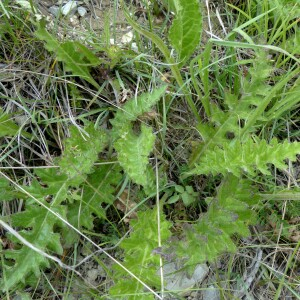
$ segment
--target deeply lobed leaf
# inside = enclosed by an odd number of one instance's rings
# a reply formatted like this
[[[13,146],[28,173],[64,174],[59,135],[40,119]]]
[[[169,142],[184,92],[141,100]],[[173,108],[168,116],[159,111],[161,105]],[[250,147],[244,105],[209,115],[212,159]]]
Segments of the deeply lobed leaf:
[[[99,130],[95,129],[93,124],[90,124],[84,128],[84,129],[88,136],[81,134],[75,126],[70,127],[70,138],[66,139],[65,144],[65,149],[63,154],[59,161],[59,164],[63,173],[67,175],[74,185],[82,183],[85,179],[87,174],[91,173],[95,162],[98,158],[98,154],[106,147],[107,143],[107,138],[106,134],[103,130]]]
[[[166,90],[166,86],[164,86],[155,90],[151,93],[147,93],[143,94],[136,99],[132,99],[127,102],[122,109],[118,110],[114,118],[111,122],[113,126],[113,130],[112,133],[114,141],[114,146],[118,154],[118,159],[120,164],[129,176],[134,182],[143,186],[147,195],[154,191],[155,184],[155,178],[154,173],[149,164],[148,158],[154,146],[155,137],[152,131],[152,129],[143,123],[140,128],[140,132],[136,134],[133,130],[133,122],[137,120],[139,116],[150,111],[153,106],[157,103]]]
[[[198,162],[193,170],[188,173],[191,174],[211,174],[215,175],[220,174],[226,175],[229,172],[238,177],[244,172],[248,173],[253,176],[256,175],[257,170],[264,174],[270,174],[268,164],[272,164],[277,168],[284,169],[288,166],[284,163],[284,159],[289,159],[293,161],[296,159],[296,155],[300,153],[300,142],[289,143],[286,139],[283,143],[278,143],[277,139],[273,139],[269,144],[264,140],[253,141],[253,140],[249,138],[244,143],[237,139],[234,140],[215,147],[214,151],[210,151],[205,153]]]
[[[146,193],[153,191],[155,185],[154,176],[153,172],[149,165],[148,157],[153,148],[155,139],[152,129],[142,124],[141,127],[141,132],[139,136],[137,136],[133,133],[132,129],[124,130],[120,138],[114,144],[115,148],[118,153],[118,160],[120,164],[134,182],[144,187]]]
[[[116,164],[112,165],[106,164],[108,165],[100,165],[92,174],[88,175],[86,182],[82,185],[81,195],[72,199],[73,202],[68,204],[68,209],[67,216],[68,220],[74,227],[79,228],[85,227],[87,229],[92,230],[94,225],[93,223],[96,217],[96,216],[101,220],[106,218],[106,210],[104,205],[112,205],[115,199],[115,195],[118,185],[122,178],[120,165]],[[64,247],[70,247],[78,238],[78,234],[64,227],[63,238],[64,236]]]
[[[157,210],[150,210],[150,209],[144,212],[139,212],[137,220],[132,220],[131,223],[133,229],[129,237],[122,242],[120,246],[124,251],[125,256],[123,264],[128,269],[147,284],[152,287],[160,288],[160,279],[157,273],[159,267],[160,259],[159,255],[153,254],[153,250],[158,247],[158,223]],[[131,277],[122,269],[119,266],[115,265],[115,271],[114,275],[115,281],[115,285],[110,290],[110,294],[114,296],[118,296],[118,299],[136,300],[139,299],[153,299],[153,295],[145,295],[144,287],[137,281]],[[169,228],[171,227],[171,223],[165,220],[164,214],[160,214],[160,219],[161,243],[165,243],[170,236]]]
[[[113,120],[110,121],[113,126],[113,137],[116,138],[120,136],[123,131],[124,126],[129,127],[133,126],[131,122],[137,121],[136,120],[145,113],[149,112],[152,108],[160,99],[164,94],[166,90],[166,86],[163,86],[150,93],[145,93],[136,98],[130,99],[126,103],[122,108],[118,110]]]
[[[255,189],[248,180],[240,179],[232,175],[228,175],[220,187],[216,198],[212,199],[208,207],[207,213],[203,214],[195,224],[184,227],[184,239],[172,246],[177,250],[179,257],[184,258],[186,265],[194,265],[208,261],[212,261],[225,251],[233,252],[237,248],[231,238],[233,234],[238,234],[241,236],[248,236],[250,233],[248,228],[249,224],[255,223],[255,214],[251,209],[253,205],[258,203],[259,198],[253,195]]]
[[[39,249],[47,252],[48,249],[58,254],[62,254],[63,250],[60,241],[60,236],[58,233],[54,233],[54,224],[61,224],[54,215],[44,208],[36,206],[28,206],[26,211],[11,216],[12,225],[22,227],[26,230],[19,231],[20,236],[21,235],[29,242]],[[5,280],[2,281],[0,286],[2,290],[9,290],[20,282],[25,283],[28,276],[32,276],[39,277],[41,268],[42,269],[49,267],[49,263],[47,258],[24,245],[20,246],[15,246],[17,249],[7,250],[4,253],[5,258],[13,261],[13,265],[4,264],[5,272]],[[62,206],[51,209],[62,216],[65,216],[65,210]],[[14,236],[9,238],[16,243],[19,243]]]
[[[27,241],[40,250],[46,252],[50,251],[62,255],[62,240],[65,246],[69,246],[77,236],[56,216],[37,203],[36,199],[48,206],[51,211],[57,213],[66,220],[70,219],[78,227],[85,226],[90,229],[94,218],[93,213],[101,209],[101,202],[112,203],[113,185],[121,178],[119,173],[109,175],[106,167],[96,173],[94,177],[90,177],[91,183],[87,188],[83,204],[78,202],[73,206],[68,204],[78,198],[74,189],[84,182],[87,175],[92,172],[94,163],[98,158],[98,154],[106,145],[107,139],[104,132],[95,129],[93,125],[89,124],[85,128],[88,135],[86,138],[80,135],[75,127],[70,127],[71,137],[65,141],[65,151],[59,161],[60,169],[52,168],[37,169],[35,172],[37,177],[33,179],[31,185],[23,187],[30,195],[26,194],[21,195],[25,200],[24,211],[13,214],[10,218],[12,225],[19,228],[19,232]],[[12,265],[9,260],[4,262],[5,272],[5,279],[1,283],[1,289],[8,290],[31,277],[38,277],[41,270],[49,267],[48,259],[25,245],[20,245],[19,241],[13,236],[8,236],[16,245],[14,249],[4,251],[5,258],[13,261]],[[92,191],[97,180],[102,184],[101,191],[107,193],[101,197],[92,197]],[[83,217],[79,223],[74,221],[80,213],[81,208]],[[9,189],[7,183],[2,183],[3,187]],[[93,198],[85,198],[90,196]]]

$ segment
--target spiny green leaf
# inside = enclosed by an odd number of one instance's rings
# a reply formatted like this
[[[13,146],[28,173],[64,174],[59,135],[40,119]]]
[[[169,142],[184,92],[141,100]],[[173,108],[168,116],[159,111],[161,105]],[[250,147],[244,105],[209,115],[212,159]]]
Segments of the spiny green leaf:
[[[141,129],[139,134],[135,134],[132,128],[133,126],[133,122],[138,119],[138,117],[149,111],[159,100],[166,90],[166,86],[164,86],[155,90],[151,93],[147,93],[143,94],[136,99],[132,99],[127,102],[122,109],[118,110],[115,117],[111,122],[113,126],[113,130],[112,133],[114,141],[114,146],[118,154],[118,159],[120,164],[134,182],[143,186],[146,193],[148,194],[154,191],[155,184],[155,178],[154,173],[149,164],[148,157],[152,150],[154,145],[155,138],[151,128],[146,126],[145,124],[141,124]]]
[[[114,144],[115,148],[118,153],[118,160],[120,164],[124,169],[132,180],[136,183],[143,186],[146,193],[151,193],[155,187],[154,174],[149,164],[148,157],[153,148],[155,139],[155,135],[152,133],[152,129],[143,124],[141,126],[141,132],[139,136],[135,135],[132,129],[124,130],[121,136]]]
[[[132,220],[131,223],[133,229],[129,238],[123,240],[120,246],[125,252],[125,257],[123,265],[146,283],[159,289],[160,287],[160,279],[156,272],[159,270],[160,256],[152,253],[153,250],[158,247],[158,235],[157,231],[158,225],[157,210],[147,210],[147,211],[137,213],[138,217],[136,220]],[[116,280],[116,284],[110,289],[110,294],[119,296],[119,299],[135,300],[139,299],[153,299],[153,295],[148,295],[144,298],[140,293],[144,292],[144,287],[137,281],[129,276],[123,269],[116,265],[114,276]],[[165,220],[165,217],[161,212],[160,219],[161,242],[165,243],[170,236],[169,228],[171,227],[171,223]]]
[[[66,71],[71,71],[75,76],[79,76],[87,81],[97,88],[99,88],[98,83],[94,80],[90,74],[88,67],[93,66],[99,65],[101,62],[94,53],[83,45],[77,42],[68,41],[66,42],[60,42],[53,37],[45,28],[45,24],[41,21],[38,25],[38,28],[35,32],[35,36],[39,39],[45,41],[45,48],[49,51],[56,53],[56,59],[65,63]]]
[[[278,143],[277,139],[273,139],[270,144],[263,140],[254,141],[249,138],[244,142],[239,141],[241,140],[236,139],[230,142],[223,143],[220,147],[216,147],[213,151],[209,151],[205,153],[198,162],[193,170],[188,174],[211,174],[216,175],[220,173],[225,175],[229,172],[238,177],[244,172],[254,176],[257,170],[264,174],[270,174],[268,164],[272,164],[279,169],[284,169],[288,167],[283,160],[285,159],[289,159],[293,161],[296,159],[296,155],[300,153],[300,142],[289,143],[286,139],[283,143]]]
[[[176,50],[178,54],[179,61],[181,64],[188,59],[192,55],[199,43],[201,37],[202,25],[202,17],[200,13],[198,0],[173,0],[176,11],[176,17],[173,22],[169,32],[169,39],[172,45]]]
[[[54,232],[54,228],[64,227],[65,225],[62,221],[31,198],[26,193],[22,197],[25,201],[23,211],[11,215],[10,218],[12,225],[18,227],[20,235],[37,248],[45,252],[49,250],[58,254],[62,254],[61,236],[58,232]],[[67,175],[59,173],[59,170],[55,168],[47,168],[43,169],[36,169],[35,172],[39,179],[33,179],[31,186],[27,186],[23,187],[30,195],[47,205],[53,212],[57,213],[64,218],[66,218],[67,207],[62,204],[67,198],[69,184]],[[5,259],[4,263],[5,281],[1,281],[1,289],[9,289],[21,282],[25,282],[30,277],[35,278],[39,277],[41,270],[49,266],[48,259],[40,254],[24,245],[18,245],[15,250],[5,250],[4,255]],[[15,243],[20,244],[16,237],[8,233],[9,239]],[[8,262],[11,258],[14,263]]]
[[[113,165],[100,165],[92,174],[88,175],[86,182],[83,184],[82,195],[79,199],[74,199],[73,202],[68,205],[68,212],[67,214],[68,220],[74,227],[79,228],[84,227],[87,229],[92,230],[94,225],[93,222],[96,216],[100,219],[106,218],[106,211],[104,205],[112,205],[115,199],[115,195],[117,188],[117,186],[122,178],[120,165],[115,164]],[[78,237],[78,234],[65,228],[63,233],[64,239],[64,246],[67,247],[71,246]]]
[[[223,182],[215,199],[211,200],[208,209],[207,213],[203,214],[195,224],[184,227],[184,236],[182,241],[174,244],[171,246],[177,248],[178,255],[184,259],[186,265],[193,265],[207,261],[212,261],[222,253],[226,251],[233,252],[236,248],[231,236],[238,233],[241,236],[248,236],[250,233],[247,225],[255,223],[255,216],[249,205],[257,204],[258,200],[258,196],[253,196],[255,189],[249,181],[238,178],[232,175],[228,175]]]
[[[125,105],[120,109],[117,112],[114,118],[111,122],[113,126],[113,135],[118,138],[124,130],[124,126],[131,126],[131,122],[133,122],[137,120],[139,116],[140,116],[147,112],[151,111],[151,109],[160,99],[166,91],[166,86],[163,86],[150,93],[145,93],[136,98],[137,99],[133,98],[127,101]]]
[[[93,124],[90,124],[83,129],[89,136],[84,135],[78,131],[78,130],[74,125],[70,129],[70,138],[66,139],[65,144],[65,149],[62,156],[59,161],[59,164],[61,168],[61,172],[68,175],[69,179],[72,180],[73,184],[77,185],[81,183],[85,180],[86,175],[92,172],[93,165],[98,158],[98,154],[104,149],[107,144],[107,138],[106,134],[103,130],[99,130],[95,129]]]
[[[221,108],[221,105],[214,103],[210,103],[211,116],[209,122],[205,123],[202,122],[197,125],[197,129],[203,140],[204,141],[194,148],[190,161],[190,165],[192,168],[196,162],[207,152],[213,152],[215,147],[230,141],[235,138],[243,138],[244,129],[250,119],[253,119],[253,124],[247,128],[247,133],[251,133],[256,131],[257,123],[266,122],[263,108],[261,114],[257,114],[258,109],[262,108],[265,104],[273,87],[266,82],[273,70],[267,57],[267,53],[261,50],[257,50],[253,63],[248,75],[244,78],[244,76],[240,76],[243,80],[238,94],[234,94],[230,91],[225,91],[224,103],[221,104],[226,108]]]
[[[53,200],[58,204],[65,200],[67,196],[67,189],[69,184],[68,181],[68,176],[64,174],[59,173],[58,169],[52,168],[45,168],[43,169],[36,169],[35,172],[38,178],[34,178],[29,186],[23,187],[31,196],[45,203],[46,203],[46,198]],[[35,203],[35,201],[31,199],[28,195],[24,195],[25,198],[28,198],[27,201],[29,203]]]
[[[53,232],[53,227],[57,222],[57,218],[44,208],[35,206],[28,206],[26,211],[15,214],[11,216],[12,224],[15,226],[21,226],[26,229],[18,232],[19,234],[41,251],[51,250],[58,254],[62,254],[63,251],[60,242],[60,235]],[[2,281],[0,286],[2,290],[8,290],[20,282],[26,283],[25,282],[29,275],[34,275],[35,277],[39,277],[41,269],[49,267],[48,259],[24,245],[20,249],[14,250],[6,250],[4,253],[5,258],[8,259],[13,260],[13,265],[4,265],[5,281]],[[51,208],[62,216],[65,216],[65,209],[62,207]],[[14,237],[9,238],[16,243],[18,243],[17,239]]]

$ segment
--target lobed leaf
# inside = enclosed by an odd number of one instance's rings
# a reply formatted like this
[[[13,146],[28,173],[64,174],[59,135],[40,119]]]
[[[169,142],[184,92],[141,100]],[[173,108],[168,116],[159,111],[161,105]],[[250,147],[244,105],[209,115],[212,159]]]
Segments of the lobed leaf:
[[[11,219],[13,226],[17,226],[25,229],[18,232],[20,235],[37,248],[47,252],[47,249],[61,255],[63,251],[60,241],[60,235],[54,232],[54,224],[60,223],[54,215],[44,208],[37,206],[28,206],[25,211],[12,215]],[[24,245],[20,246],[15,246],[16,249],[6,250],[3,252],[6,259],[10,260],[10,264],[4,264],[5,279],[0,284],[0,288],[4,291],[9,290],[20,282],[24,284],[29,276],[39,277],[41,268],[42,269],[49,267],[49,263],[47,258]],[[56,206],[51,209],[63,216],[65,216],[65,208]],[[8,235],[13,242],[18,243],[18,241],[15,237]]]
[[[63,173],[68,175],[69,179],[73,181],[73,185],[77,185],[81,183],[85,180],[87,174],[91,173],[93,169],[93,165],[98,158],[98,154],[106,147],[107,143],[107,138],[106,134],[103,130],[99,130],[95,129],[93,124],[91,123],[84,128],[84,129],[88,136],[83,136],[78,130],[75,126],[70,127],[70,138],[66,139],[65,144],[65,149],[59,161],[60,168]]]
[[[104,204],[108,205],[112,205],[115,199],[115,195],[117,188],[117,186],[120,182],[122,178],[120,165],[116,164],[111,165],[107,164],[108,165],[100,165],[91,175],[90,173],[82,187],[81,194],[78,198],[73,197],[73,202],[68,204],[68,209],[67,216],[68,220],[74,227],[79,228],[85,227],[87,229],[92,230],[94,225],[93,223],[96,216],[101,220],[106,218],[106,210]],[[65,228],[64,229],[63,235],[64,239],[64,247],[70,247],[78,238],[78,234]]]
[[[240,77],[243,78],[238,94],[235,94],[230,91],[225,91],[224,97],[224,101],[221,105],[214,103],[210,103],[211,116],[209,122],[202,122],[197,125],[197,129],[203,140],[198,146],[194,148],[190,161],[190,166],[193,167],[206,152],[213,152],[215,148],[226,143],[230,143],[232,139],[237,138],[243,141],[245,130],[247,126],[247,134],[257,131],[257,125],[267,121],[264,114],[264,107],[267,101],[271,101],[270,94],[273,88],[266,82],[273,70],[267,58],[267,53],[257,49],[256,56],[250,69],[249,67],[249,74],[245,77],[241,75]],[[248,126],[249,120],[252,120],[252,125]],[[258,115],[258,110],[262,111]]]
[[[141,124],[140,132],[136,134],[133,130],[133,122],[145,113],[150,111],[153,106],[157,103],[166,90],[166,86],[164,86],[155,90],[151,93],[147,93],[143,94],[136,99],[132,99],[127,102],[122,109],[118,110],[114,118],[111,122],[113,126],[112,134],[114,141],[114,147],[118,153],[118,160],[120,164],[134,182],[143,186],[146,193],[148,194],[154,191],[155,183],[155,178],[154,173],[149,164],[148,157],[154,146],[155,137],[151,128],[144,124]]]
[[[139,212],[137,220],[132,220],[131,223],[133,229],[129,238],[123,240],[120,246],[125,251],[125,258],[122,264],[139,278],[152,287],[160,288],[160,279],[157,274],[160,264],[160,256],[153,254],[153,250],[159,246],[157,230],[158,226],[157,210],[148,210],[144,212]],[[144,294],[144,287],[137,281],[131,277],[121,268],[117,265],[113,266],[115,270],[114,274],[115,284],[110,290],[110,294],[113,296],[118,296],[118,299],[136,300],[139,299],[153,299],[153,296]],[[165,216],[161,213],[160,219],[161,242],[165,243],[170,236],[169,228],[171,227],[171,223],[165,220]]]
[[[126,103],[122,108],[118,110],[114,118],[111,122],[113,126],[113,137],[119,137],[123,131],[124,126],[129,127],[133,124],[130,123],[137,120],[139,116],[141,116],[145,113],[149,112],[153,106],[157,103],[164,94],[166,90],[167,86],[163,86],[150,93],[145,93],[136,98],[130,99]]]
[[[208,261],[212,261],[225,251],[234,252],[236,247],[231,237],[235,234],[242,236],[248,236],[250,233],[248,228],[249,224],[254,224],[256,219],[253,211],[251,210],[252,206],[258,203],[259,198],[253,195],[256,191],[249,181],[244,179],[240,179],[232,175],[228,175],[223,182],[218,191],[216,198],[212,199],[209,204],[207,213],[203,214],[195,224],[184,227],[184,235],[183,240],[171,246],[176,249],[179,257],[184,257],[186,265],[194,265]]]
[[[239,141],[241,140],[236,139],[230,142],[227,142],[215,147],[214,151],[209,151],[205,153],[197,163],[195,168],[189,172],[189,175],[194,174],[211,174],[215,175],[220,174],[226,175],[229,172],[238,177],[244,172],[248,173],[253,176],[256,175],[257,170],[264,174],[270,174],[268,164],[272,164],[279,169],[285,169],[287,166],[284,161],[285,159],[296,160],[296,155],[300,153],[300,142],[289,143],[286,139],[283,143],[279,143],[275,138],[269,144],[264,140],[253,141],[253,140],[249,138],[244,142]]]
[[[152,129],[142,124],[141,127],[141,131],[140,135],[136,136],[130,127],[124,130],[121,136],[114,144],[115,149],[118,153],[118,160],[120,164],[132,180],[136,183],[143,186],[146,193],[152,193],[155,187],[155,180],[154,174],[149,164],[148,157],[152,150],[154,146],[155,136],[152,132]]]

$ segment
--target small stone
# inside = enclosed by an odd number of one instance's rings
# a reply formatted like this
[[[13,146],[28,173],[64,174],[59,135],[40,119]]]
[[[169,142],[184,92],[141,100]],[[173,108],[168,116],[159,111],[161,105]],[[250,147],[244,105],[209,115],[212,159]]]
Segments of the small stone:
[[[97,269],[90,269],[92,270],[88,270],[87,273],[87,279],[90,283],[95,281],[97,278],[99,274]]]
[[[70,24],[73,26],[77,26],[79,23],[78,17],[74,15],[75,16],[70,17]],[[73,30],[74,34],[75,32],[74,31],[74,27]]]
[[[138,52],[138,47],[136,43],[134,41],[131,45],[131,48],[134,52]]]
[[[64,6],[63,4],[61,11],[63,15],[67,15],[73,11],[77,8],[77,1],[69,0],[71,1],[67,2]]]
[[[54,6],[49,7],[49,9],[48,9],[50,13],[56,17],[58,16],[60,12],[60,8],[59,7],[54,5]]]
[[[164,271],[166,286],[166,290],[171,291],[177,291],[181,290],[182,292],[180,293],[181,297],[189,294],[189,289],[193,288],[196,284],[200,284],[208,274],[209,270],[206,264],[200,264],[195,267],[194,272],[190,277],[184,270],[180,270],[175,263],[170,263],[163,266]]]
[[[130,31],[128,32],[122,36],[121,41],[122,44],[127,44],[131,42],[133,38],[133,33],[134,32]]]
[[[16,0],[17,5],[18,4],[23,8],[27,10],[31,10],[31,6],[29,1],[25,0]]]
[[[203,294],[203,300],[220,300],[220,294],[219,290],[212,285],[207,288],[209,289],[203,291],[202,296]]]
[[[87,13],[87,9],[85,7],[79,6],[77,10],[79,15],[82,17]]]

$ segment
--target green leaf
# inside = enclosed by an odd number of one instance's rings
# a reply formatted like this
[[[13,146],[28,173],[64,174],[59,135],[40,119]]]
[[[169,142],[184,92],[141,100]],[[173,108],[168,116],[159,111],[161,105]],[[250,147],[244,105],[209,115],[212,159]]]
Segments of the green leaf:
[[[157,230],[158,226],[157,209],[153,210],[148,210],[144,212],[139,212],[137,220],[132,220],[131,223],[132,231],[129,238],[123,240],[120,246],[125,251],[125,257],[123,263],[123,265],[127,268],[145,283],[160,290],[160,284],[161,282],[157,272],[159,270],[160,262],[160,256],[153,253],[153,250],[159,246]],[[144,295],[144,287],[137,281],[128,275],[123,269],[116,265],[114,267],[115,271],[113,275],[116,283],[110,290],[110,294],[114,296],[118,296],[118,299],[136,300],[141,299],[154,299],[152,295]],[[161,213],[160,218],[161,243],[163,244],[167,241],[171,234],[169,230],[171,223],[165,220],[165,216]]]
[[[207,213],[201,215],[200,219],[195,224],[186,226],[184,230],[183,240],[177,243],[173,243],[173,247],[177,250],[179,257],[184,259],[186,265],[193,265],[216,259],[220,254],[226,251],[234,252],[236,248],[231,236],[235,234],[242,236],[248,236],[250,233],[247,225],[255,223],[255,215],[252,209],[253,205],[258,203],[258,197],[254,195],[256,191],[255,187],[251,185],[251,182],[243,179],[240,179],[232,175],[228,175],[224,180],[218,191],[216,198],[210,200]]]
[[[184,193],[184,187],[179,185],[175,185],[175,190],[179,193]]]
[[[153,192],[155,185],[155,180],[154,173],[150,166],[148,157],[151,152],[153,148],[155,139],[155,135],[152,133],[152,129],[143,124],[141,126],[141,132],[139,136],[135,135],[133,131],[129,128],[124,130],[121,136],[114,144],[115,149],[118,153],[118,160],[120,164],[132,180],[136,183],[143,186],[147,194]]]
[[[173,0],[176,10],[176,16],[173,22],[169,32],[169,39],[172,47],[174,47],[178,54],[178,58],[181,65],[187,60],[188,60],[195,50],[198,45],[200,41],[202,29],[202,17],[200,13],[198,0]]]
[[[240,78],[243,78],[241,85],[237,92],[226,91],[222,97],[225,101],[219,104],[215,103],[210,103],[210,110],[211,116],[209,122],[202,122],[197,125],[197,129],[203,140],[193,151],[190,162],[191,167],[207,152],[213,152],[216,146],[220,146],[230,141],[235,138],[242,140],[246,136],[245,131],[246,126],[248,134],[256,131],[259,124],[268,121],[265,117],[264,112],[265,109],[272,99],[271,94],[280,87],[272,86],[267,81],[273,70],[267,57],[267,52],[260,50],[256,50],[256,56],[252,62],[252,66],[247,77],[240,73]],[[249,119],[252,123],[250,127]]]
[[[176,194],[171,197],[169,199],[166,203],[168,204],[172,204],[177,202],[180,198],[181,197],[177,194]]]
[[[186,207],[190,205],[195,202],[196,199],[193,196],[186,192],[184,192],[181,196],[184,204]]]
[[[73,202],[68,205],[68,212],[67,214],[68,220],[74,227],[79,228],[85,227],[87,229],[92,230],[94,225],[93,222],[96,215],[100,220],[106,218],[106,210],[104,204],[108,205],[112,205],[115,199],[115,194],[117,190],[117,186],[120,182],[122,178],[120,165],[116,164],[110,165],[110,164],[98,166],[96,170],[92,174],[88,175],[86,182],[83,184],[82,195],[79,199],[74,199]],[[73,231],[71,231],[66,227],[63,234],[64,238],[64,247],[70,247],[78,238],[78,234]]]
[[[20,133],[21,132],[23,136],[30,138],[32,135],[24,131],[21,131],[20,126],[19,126],[12,120],[13,118],[13,116],[9,114],[3,112],[3,111],[0,107],[0,137],[5,137],[10,136],[8,137],[13,137]]]
[[[197,121],[200,122],[201,120],[198,110],[190,94],[190,92],[186,86],[180,72],[179,66],[177,65],[164,41],[157,35],[152,32],[145,30],[136,22],[131,18],[130,14],[127,10],[125,6],[123,5],[124,10],[124,14],[128,22],[133,28],[135,30],[139,33],[151,40],[159,48],[166,60],[170,67],[171,71],[179,86],[185,96],[185,98]]]
[[[133,130],[133,124],[137,119],[145,113],[150,111],[153,106],[157,103],[166,90],[166,86],[164,86],[155,90],[151,93],[147,93],[143,94],[136,99],[132,99],[127,102],[122,109],[118,110],[114,118],[111,122],[113,126],[112,134],[114,141],[114,147],[118,153],[118,159],[120,164],[134,182],[143,186],[146,193],[148,194],[154,191],[155,185],[155,178],[154,173],[149,163],[148,157],[154,146],[155,136],[152,132],[152,129],[143,123],[141,125],[140,132],[136,134]]]
[[[14,136],[18,133],[20,129],[11,119],[10,115],[3,113],[2,109],[0,109],[0,137],[10,136]]]
[[[220,174],[226,175],[230,172],[238,177],[244,172],[254,176],[256,174],[257,170],[264,174],[270,174],[268,164],[272,164],[279,169],[285,169],[288,167],[284,161],[285,159],[296,160],[296,155],[300,153],[300,142],[289,143],[286,139],[283,143],[278,143],[277,139],[272,139],[269,145],[265,140],[252,141],[249,137],[244,143],[236,139],[231,142],[223,143],[220,147],[216,147],[213,151],[209,151],[205,153],[198,162],[193,170],[189,172],[189,175],[194,174],[211,174],[215,175]]]
[[[81,132],[74,126],[70,127],[70,138],[66,139],[65,144],[65,149],[62,156],[59,161],[59,164],[63,173],[68,175],[69,179],[72,180],[73,184],[77,185],[81,183],[85,180],[87,174],[91,173],[93,169],[94,164],[98,158],[98,154],[106,147],[107,143],[107,137],[106,133],[102,130],[98,130],[93,127],[95,126],[91,123],[84,128],[84,130],[88,135],[88,136]]]
[[[33,206],[28,206],[26,211],[11,215],[12,225],[25,228],[25,230],[19,231],[20,235],[37,248],[44,251],[48,249],[56,253],[61,255],[63,251],[60,242],[60,235],[53,232],[54,225],[57,223],[57,218],[47,210],[41,207]],[[13,265],[4,264],[5,280],[1,282],[0,287],[3,291],[10,289],[20,282],[25,283],[27,277],[33,275],[39,277],[41,268],[42,269],[50,266],[47,258],[24,245],[14,250],[5,250],[4,255],[6,259],[13,261]],[[62,206],[61,208],[56,207],[51,209],[62,216],[65,216],[65,211]],[[11,236],[10,239],[16,243],[19,243],[16,238]]]
[[[9,182],[8,180],[4,178],[0,178],[0,202],[3,201],[8,201],[12,200],[18,195],[16,191],[11,187]]]
[[[72,71],[73,75],[78,76],[84,79],[90,83],[97,88],[101,88],[98,84],[92,77],[90,74],[89,69],[90,66],[98,66],[101,62],[94,53],[83,45],[77,42],[71,41],[61,42],[54,38],[45,28],[44,22],[40,22],[38,25],[38,28],[35,32],[35,36],[39,39],[45,41],[45,47],[48,51],[56,53],[56,59],[65,63],[66,71]]]
[[[166,90],[167,86],[163,86],[150,93],[145,93],[136,98],[133,98],[127,101],[123,108],[118,110],[114,118],[111,122],[113,126],[113,135],[118,138],[124,130],[124,126],[130,126],[132,122],[137,121],[138,117],[143,115],[145,113],[150,112],[152,107],[157,103],[164,94]]]
[[[13,226],[17,227],[20,235],[37,248],[45,252],[50,251],[58,254],[62,254],[61,235],[57,232],[58,228],[62,228],[66,225],[53,214],[25,194],[19,197],[25,199],[23,207],[23,211],[10,215],[9,219]],[[18,245],[11,250],[4,250],[4,265],[5,279],[0,282],[1,289],[11,289],[19,283],[25,283],[28,278],[38,278],[42,269],[49,267],[48,259],[25,245],[21,245],[17,238],[10,234],[6,236],[14,243]],[[68,177],[64,174],[60,174],[58,169],[52,168],[47,168],[43,169],[36,169],[35,172],[39,179],[32,179],[32,184],[23,188],[35,198],[47,205],[53,212],[57,213],[64,218],[66,218],[67,207],[62,204],[67,198],[68,186]]]

